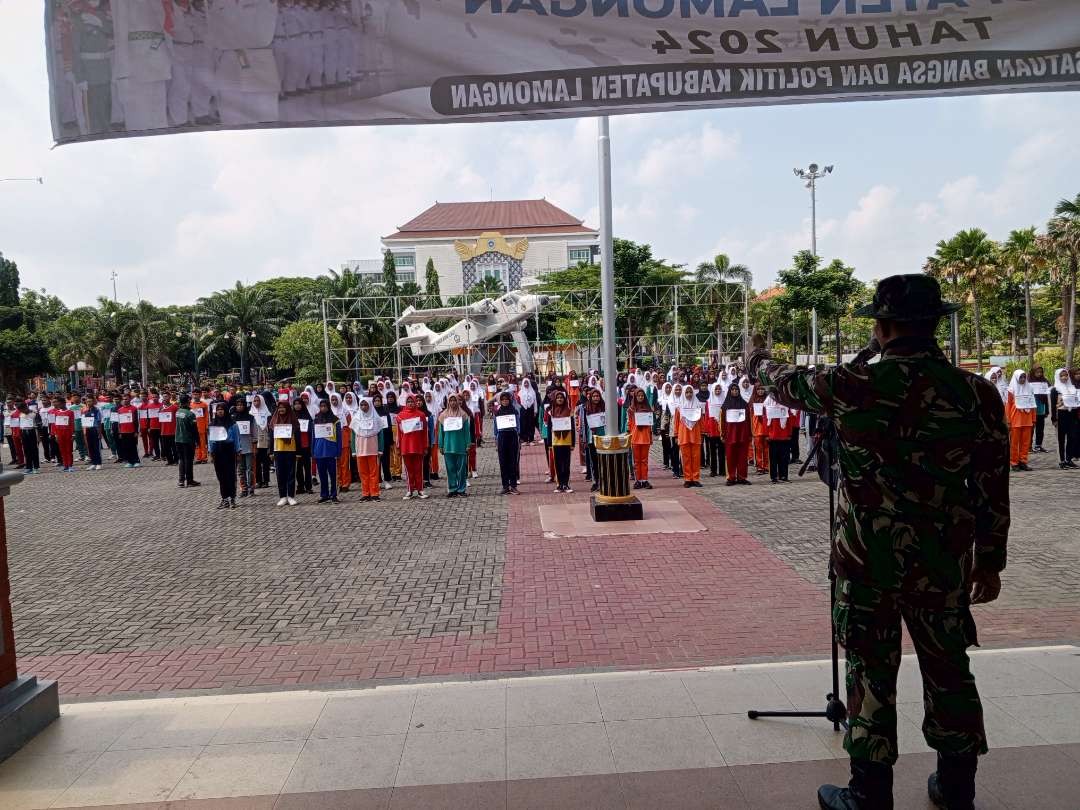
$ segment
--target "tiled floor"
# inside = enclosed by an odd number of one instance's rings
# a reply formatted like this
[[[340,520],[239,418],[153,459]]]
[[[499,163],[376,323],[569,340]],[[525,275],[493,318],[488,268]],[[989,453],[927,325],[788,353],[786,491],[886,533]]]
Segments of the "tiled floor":
[[[7,810],[132,806],[141,810],[321,810],[386,808],[591,808],[771,808],[812,809],[818,783],[846,779],[845,753],[830,724],[818,719],[747,719],[747,708],[818,708],[828,687],[828,664],[812,662],[679,671],[570,676],[394,686],[339,692],[301,691],[65,704],[62,718],[0,767],[0,808]],[[1080,808],[1080,647],[974,652],[975,675],[984,695],[992,752],[979,769],[981,809]],[[925,779],[934,762],[920,734],[920,689],[914,661],[906,657],[899,685],[901,762],[897,769],[897,808],[926,808]]]

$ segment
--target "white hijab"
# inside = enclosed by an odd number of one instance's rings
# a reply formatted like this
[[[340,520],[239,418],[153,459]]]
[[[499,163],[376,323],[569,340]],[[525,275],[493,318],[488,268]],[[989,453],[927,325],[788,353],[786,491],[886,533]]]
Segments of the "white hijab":
[[[534,408],[537,400],[536,392],[532,385],[531,380],[525,377],[522,381],[519,398],[521,404],[524,409],[529,410]]]
[[[340,396],[336,393],[331,393],[329,398],[329,402],[332,413],[344,424],[345,419],[345,409],[343,408]]]
[[[1026,372],[1022,369],[1016,369],[1013,373],[1007,389],[1013,395],[1014,399],[1020,396],[1029,395],[1033,395],[1033,390],[1029,381],[1022,384],[1019,382],[1020,376],[1026,376]]]
[[[350,391],[345,393],[343,400],[343,406],[346,413],[350,415],[354,414],[359,408],[359,407],[356,397],[352,391]]]
[[[1006,382],[1001,367],[996,366],[992,366],[984,376],[988,380],[995,384],[1003,401],[1006,400],[1010,385]],[[996,382],[993,378],[996,373],[997,377]]]
[[[251,414],[254,418],[259,429],[265,429],[269,418],[271,414],[265,403],[261,394],[255,394],[252,401],[251,410]]]
[[[306,407],[311,418],[314,419],[318,412],[318,404],[320,399],[314,388],[309,384],[305,389],[303,393],[307,395],[307,403]]]
[[[710,385],[709,392],[708,405],[717,407],[721,406],[726,396],[727,385],[721,382],[717,382]],[[720,389],[720,393],[716,393],[717,389]]]
[[[1054,371],[1054,379],[1053,388],[1057,391],[1060,396],[1077,396],[1077,389],[1072,381],[1071,376],[1065,368],[1060,368]],[[1060,376],[1065,371],[1067,378],[1067,382],[1060,382]]]
[[[352,421],[358,435],[365,438],[369,437],[376,436],[381,432],[381,422],[377,413],[374,408],[372,398],[364,396],[360,399]],[[371,427],[361,427],[359,420],[365,420],[371,419]],[[368,403],[368,411],[366,415],[360,408],[360,403]]]

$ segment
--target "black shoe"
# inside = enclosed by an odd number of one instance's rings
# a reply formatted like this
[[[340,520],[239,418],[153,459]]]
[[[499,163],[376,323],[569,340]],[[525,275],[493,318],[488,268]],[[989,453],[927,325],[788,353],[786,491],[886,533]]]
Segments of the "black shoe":
[[[653,487],[649,481],[643,481],[642,485],[644,489],[652,490],[654,488]]]
[[[319,504],[325,504],[330,502],[330,498],[319,498],[317,502]]]
[[[333,504],[340,504],[339,500],[336,496],[332,496],[334,497],[331,497],[330,502]]]
[[[928,795],[933,804],[942,810],[974,810],[975,780],[978,763],[978,758],[976,754],[944,755],[938,753],[938,770],[928,778]]]
[[[249,492],[246,490],[242,490],[240,494],[240,498],[245,498],[249,497]]]
[[[738,482],[733,480],[729,480],[725,482],[725,486],[735,486]]]
[[[179,482],[178,485],[179,488],[186,488],[187,484],[184,482]]]
[[[642,487],[640,482],[635,481],[633,487],[633,489],[641,489]]]
[[[381,501],[381,496],[377,496],[379,495],[375,496],[372,496],[371,499],[373,501]]]
[[[893,780],[892,766],[882,763],[857,760],[851,760],[851,779],[847,787],[840,787],[826,784],[818,789],[818,799],[821,810],[893,810],[892,784]]]
[[[448,492],[446,496],[449,500],[451,498],[455,498],[458,496],[458,492]]]
[[[692,488],[693,484],[692,482],[688,481],[684,481],[683,487],[686,488]]]
[[[218,507],[216,508],[220,509],[224,509],[229,508],[229,503],[227,499],[222,499]]]
[[[1014,465],[1010,467],[1011,471],[1016,472],[1021,471],[1021,469],[1020,465]]]
[[[1025,463],[1022,463],[1018,465],[1018,467],[1021,471],[1032,471],[1032,468]]]
[[[187,484],[188,487],[200,487],[202,483],[195,481],[189,481]]]
[[[1066,467],[1071,469],[1075,469],[1078,468],[1078,465],[1070,459],[1066,463]]]
[[[237,504],[235,499],[234,498],[229,500],[229,505],[231,509],[235,509],[237,508]]]

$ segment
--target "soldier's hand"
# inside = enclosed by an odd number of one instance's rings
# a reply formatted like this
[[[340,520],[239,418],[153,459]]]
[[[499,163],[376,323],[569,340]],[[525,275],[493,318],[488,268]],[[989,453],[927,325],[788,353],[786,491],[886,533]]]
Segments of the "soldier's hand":
[[[765,337],[760,333],[755,333],[751,339],[751,343],[752,349],[756,351],[765,349],[766,345]]]
[[[991,602],[997,599],[1001,590],[1000,575],[996,572],[987,571],[976,568],[971,575],[971,604],[982,604]]]

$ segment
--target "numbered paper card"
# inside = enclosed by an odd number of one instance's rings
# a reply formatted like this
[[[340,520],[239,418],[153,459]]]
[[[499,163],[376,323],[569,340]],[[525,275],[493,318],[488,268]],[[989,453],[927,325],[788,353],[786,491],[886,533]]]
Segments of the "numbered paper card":
[[[293,438],[293,429],[291,425],[275,425],[273,431],[274,439],[289,440]]]
[[[595,413],[587,415],[587,421],[590,428],[594,430],[605,427],[606,425],[606,413]]]
[[[109,421],[113,423],[120,423],[120,414],[114,411],[109,414]]]
[[[1032,382],[1031,387],[1035,395],[1049,395],[1049,384],[1045,382]]]
[[[400,423],[400,429],[405,433],[410,433],[419,431],[422,427],[422,420],[418,417],[403,419]]]
[[[46,418],[47,424],[53,425],[56,421],[56,414],[52,412],[46,413]]]
[[[572,428],[572,422],[571,417],[551,418],[551,426],[553,431],[561,432],[570,431]]]
[[[1075,395],[1063,395],[1062,400],[1065,408],[1072,409],[1080,407],[1080,394]]]
[[[205,414],[205,410],[202,408],[193,408],[192,411],[197,418],[202,418]]]
[[[81,417],[82,428],[92,428],[96,427],[96,420],[94,416],[85,416]]]
[[[300,431],[305,433],[309,430],[310,420],[306,419],[298,419]]]
[[[517,421],[515,415],[510,414],[496,416],[496,426],[498,430],[517,430]]]
[[[767,420],[786,420],[789,415],[789,410],[786,406],[776,405],[766,407]]]
[[[288,402],[289,398],[289,394],[283,393],[278,395],[278,398],[277,398],[279,402]]]
[[[164,411],[159,413],[159,422],[165,424],[173,422],[173,413],[171,412]]]
[[[1034,409],[1036,408],[1036,402],[1034,394],[1022,394],[1020,395],[1014,395],[1014,402],[1017,409],[1025,410]]]
[[[690,424],[694,424],[701,419],[702,412],[700,408],[681,408],[680,413],[684,421]]]
[[[764,403],[753,403],[753,412],[755,416],[760,417],[764,415],[765,411],[765,407]]]
[[[34,417],[29,415],[20,417],[20,429],[32,429],[34,426]]]
[[[654,422],[653,414],[650,412],[635,411],[634,414],[635,425],[638,427],[652,426]]]
[[[580,386],[580,380],[579,380],[573,379],[575,380],[570,380],[570,387],[575,388],[581,387]]]
[[[244,435],[246,436],[251,434],[251,422],[244,420],[236,423],[240,435]]]
[[[388,417],[384,415],[379,416],[380,429],[386,430],[390,425],[390,421]]]
[[[489,394],[493,394],[497,392],[497,387],[493,385],[488,385],[487,387],[487,391]]]
[[[159,419],[160,413],[160,409],[151,408],[148,412],[150,419]]]
[[[375,430],[376,426],[375,417],[367,417],[357,416],[354,423],[358,431],[366,432]]]
[[[333,423],[317,423],[314,427],[314,436],[318,439],[325,439],[330,440],[334,438],[333,431]]]
[[[210,426],[208,435],[209,441],[216,442],[227,441],[227,432],[226,428],[219,426]]]
[[[120,424],[133,424],[133,414],[129,413],[122,413],[118,414],[119,419],[118,420]]]
[[[58,427],[66,427],[70,425],[70,417],[65,415],[57,415],[55,418],[55,425]]]
[[[446,417],[443,421],[443,430],[449,432],[461,430],[464,426],[464,421],[462,417]]]
[[[726,409],[724,417],[726,422],[731,423],[738,423],[745,422],[746,418],[746,413],[745,409]]]
[[[708,403],[708,412],[710,417],[714,419],[719,418],[722,409],[722,405],[718,404]]]

